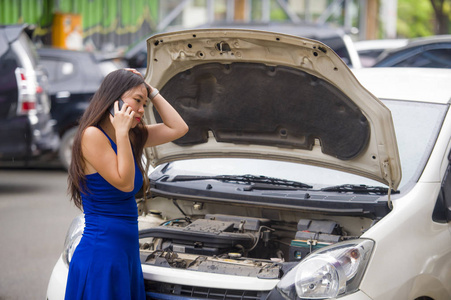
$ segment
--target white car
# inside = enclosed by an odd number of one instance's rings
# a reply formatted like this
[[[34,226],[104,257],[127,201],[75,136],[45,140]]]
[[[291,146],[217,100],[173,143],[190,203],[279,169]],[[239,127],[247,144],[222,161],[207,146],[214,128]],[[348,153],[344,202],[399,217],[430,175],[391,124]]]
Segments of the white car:
[[[352,72],[330,48],[316,41],[286,35],[248,30],[211,29],[165,33],[149,38],[147,81],[159,89],[181,114],[191,128],[187,135],[171,143],[149,149],[148,160],[157,168],[150,174],[151,189],[147,200],[138,199],[141,259],[148,299],[399,299],[451,299],[451,132],[450,91],[451,69],[359,69]],[[68,232],[64,250],[51,275],[47,296],[48,300],[63,299],[69,262],[83,230],[83,216],[75,219]],[[146,116],[151,123],[161,120],[151,107]]]

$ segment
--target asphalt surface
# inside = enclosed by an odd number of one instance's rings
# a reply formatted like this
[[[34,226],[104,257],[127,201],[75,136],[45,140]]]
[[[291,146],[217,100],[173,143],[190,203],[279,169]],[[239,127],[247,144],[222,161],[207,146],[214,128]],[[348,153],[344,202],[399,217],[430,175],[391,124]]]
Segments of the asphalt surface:
[[[54,265],[62,252],[66,232],[73,218],[81,212],[69,200],[67,193],[67,171],[57,168],[44,169],[39,167],[30,169],[20,168],[0,168],[0,300],[45,299],[48,282]]]

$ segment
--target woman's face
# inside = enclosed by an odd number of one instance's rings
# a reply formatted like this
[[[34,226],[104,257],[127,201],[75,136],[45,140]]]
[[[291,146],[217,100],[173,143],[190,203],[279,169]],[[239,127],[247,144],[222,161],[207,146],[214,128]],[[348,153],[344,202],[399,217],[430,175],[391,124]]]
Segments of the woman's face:
[[[122,100],[130,106],[135,113],[135,119],[132,128],[139,124],[144,115],[144,111],[146,106],[147,106],[148,96],[147,90],[144,84],[135,87],[129,90],[122,95]]]

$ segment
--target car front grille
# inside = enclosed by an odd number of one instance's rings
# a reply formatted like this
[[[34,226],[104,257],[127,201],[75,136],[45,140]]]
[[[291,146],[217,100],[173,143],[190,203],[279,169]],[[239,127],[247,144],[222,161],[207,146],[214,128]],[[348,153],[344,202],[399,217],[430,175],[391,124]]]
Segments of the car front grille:
[[[148,299],[212,299],[235,300],[256,300],[265,299],[268,292],[244,290],[240,290],[222,289],[201,287],[162,283],[146,281],[146,291]]]

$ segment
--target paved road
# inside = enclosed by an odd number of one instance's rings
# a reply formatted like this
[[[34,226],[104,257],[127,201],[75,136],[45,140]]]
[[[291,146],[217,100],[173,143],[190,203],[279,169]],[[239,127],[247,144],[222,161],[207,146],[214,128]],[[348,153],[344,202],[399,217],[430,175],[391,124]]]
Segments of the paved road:
[[[0,300],[45,300],[47,285],[52,269],[62,250],[66,231],[73,217],[80,213],[70,201],[66,193],[67,185],[67,172],[60,169],[20,169],[2,168],[0,172]]]

